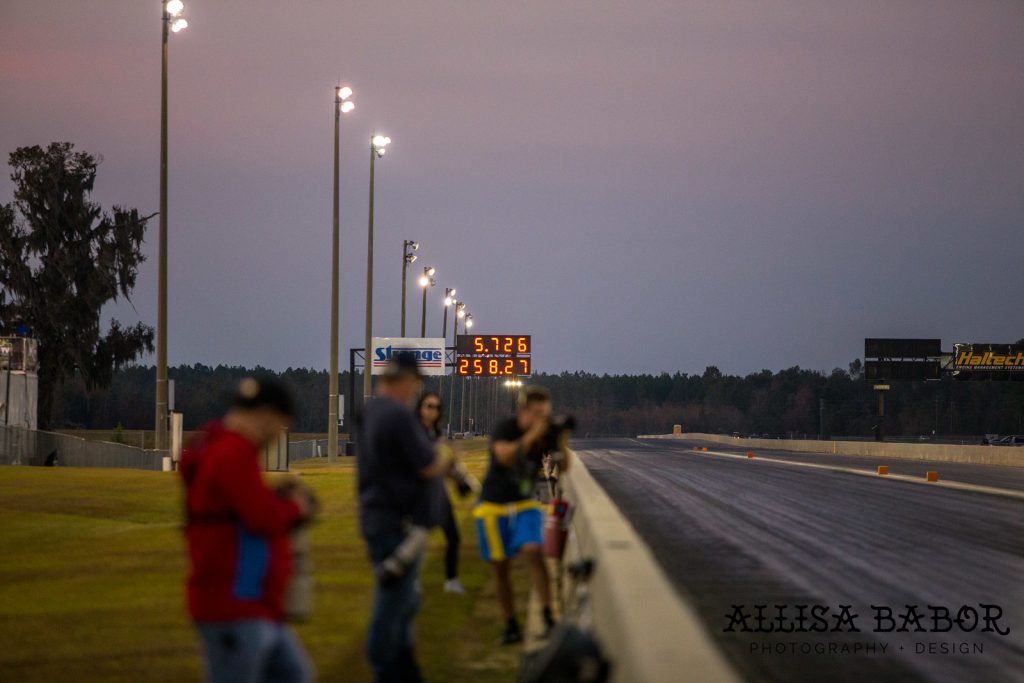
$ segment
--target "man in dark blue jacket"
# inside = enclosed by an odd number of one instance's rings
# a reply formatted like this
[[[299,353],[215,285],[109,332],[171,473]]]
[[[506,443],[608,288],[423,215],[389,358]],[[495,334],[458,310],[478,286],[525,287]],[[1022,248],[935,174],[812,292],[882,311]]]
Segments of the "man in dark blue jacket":
[[[412,627],[419,605],[419,570],[427,529],[437,525],[444,467],[411,408],[423,384],[416,360],[411,355],[399,355],[392,360],[379,380],[375,396],[365,405],[356,436],[360,525],[376,575],[375,597],[367,643],[368,655],[377,683],[414,683],[423,680],[413,655]]]

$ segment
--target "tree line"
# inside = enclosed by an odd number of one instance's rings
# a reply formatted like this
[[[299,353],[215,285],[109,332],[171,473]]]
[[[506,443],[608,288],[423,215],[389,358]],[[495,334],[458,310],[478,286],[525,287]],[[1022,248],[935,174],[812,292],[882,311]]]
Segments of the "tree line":
[[[529,381],[552,391],[556,412],[574,414],[581,434],[630,436],[645,433],[666,433],[677,423],[686,431],[791,436],[873,436],[878,423],[876,395],[870,383],[864,380],[859,359],[845,369],[836,368],[829,373],[795,367],[777,371],[764,370],[743,376],[725,374],[712,365],[700,374],[599,375],[585,372],[534,375]],[[1024,433],[1024,382],[959,382],[947,377],[940,381],[893,383],[886,397],[886,434],[892,436],[977,436],[988,433]],[[328,376],[324,370],[290,368],[280,373],[263,368],[198,365],[170,367],[169,376],[175,383],[175,409],[184,414],[185,429],[194,429],[219,416],[228,405],[232,391],[242,378],[254,374],[274,375],[291,389],[298,405],[294,432],[326,432]],[[133,364],[114,373],[108,387],[91,387],[78,375],[66,381],[54,400],[58,426],[103,429],[153,429],[155,368]],[[485,430],[513,409],[513,393],[498,381],[472,380],[463,383],[445,378],[442,388],[455,430],[468,429],[472,416],[474,429]],[[344,392],[348,386],[348,372],[344,372],[339,384]],[[427,387],[437,388],[436,378]]]
[[[14,201],[0,205],[0,332],[32,336],[39,340],[39,425],[46,427],[153,429],[155,369],[136,364],[136,359],[153,349],[154,330],[142,323],[127,327],[115,319],[102,326],[100,314],[109,301],[130,300],[144,255],[141,248],[150,216],[126,206],[102,207],[91,198],[101,158],[62,142],[20,148],[9,155]],[[612,435],[665,432],[678,423],[687,431],[754,434],[872,436],[877,428],[876,398],[857,361],[828,373],[794,367],[776,372],[765,370],[743,376],[725,375],[712,365],[699,374],[599,375],[584,372],[536,375],[529,380],[551,389],[558,411],[575,414],[583,434]],[[1024,382],[955,382],[949,377],[937,382],[895,383],[886,398],[886,433],[892,435],[967,435],[1024,433]],[[196,365],[171,368],[168,375],[176,382],[176,409],[184,414],[185,429],[193,429],[222,413],[238,380],[255,372],[279,376],[295,392],[298,414],[294,431],[327,431],[327,371],[298,368],[275,373],[263,368]],[[512,409],[512,393],[497,380],[434,381],[427,386],[443,391],[454,430],[483,431]],[[341,387],[348,387],[348,373],[342,373]]]

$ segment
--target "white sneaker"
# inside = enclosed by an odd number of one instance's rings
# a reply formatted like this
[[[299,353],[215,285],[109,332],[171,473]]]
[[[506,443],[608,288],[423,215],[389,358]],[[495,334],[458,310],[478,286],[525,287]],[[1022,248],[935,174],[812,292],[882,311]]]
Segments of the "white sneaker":
[[[459,594],[466,594],[466,590],[465,588],[458,578],[454,578],[445,581],[444,586],[444,592]]]

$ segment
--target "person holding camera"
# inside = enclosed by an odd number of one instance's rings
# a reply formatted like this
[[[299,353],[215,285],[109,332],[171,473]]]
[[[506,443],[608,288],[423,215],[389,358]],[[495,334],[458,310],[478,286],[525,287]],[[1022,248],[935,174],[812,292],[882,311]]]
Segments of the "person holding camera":
[[[410,354],[397,354],[389,363],[379,380],[375,396],[367,402],[357,425],[356,440],[360,526],[375,573],[375,593],[367,643],[367,652],[377,683],[416,683],[423,680],[413,652],[413,625],[419,606],[419,571],[429,532],[439,522],[441,501],[444,494],[441,478],[448,464],[438,455],[412,410],[412,405],[423,384],[416,359]]]
[[[542,603],[546,632],[554,626],[548,573],[541,551],[543,522],[545,507],[535,496],[536,482],[545,454],[551,453],[558,459],[563,470],[569,466],[568,430],[552,429],[550,393],[542,387],[530,386],[519,392],[516,415],[497,424],[491,438],[489,466],[482,485],[481,500],[474,509],[480,548],[484,560],[491,563],[496,581],[499,600],[507,623],[499,642],[504,645],[521,642],[524,638],[515,613],[508,561],[521,551],[525,555],[532,575],[534,588]]]
[[[264,483],[260,469],[260,449],[278,438],[288,427],[295,410],[287,390],[274,380],[250,378],[241,381],[231,408],[222,420],[207,425],[182,453],[180,470],[185,484],[186,537],[191,568],[187,581],[188,609],[200,635],[207,679],[211,683],[312,682],[315,669],[293,631],[285,625],[285,597],[292,571],[290,536],[295,527],[310,518],[314,502],[301,486],[279,495]]]

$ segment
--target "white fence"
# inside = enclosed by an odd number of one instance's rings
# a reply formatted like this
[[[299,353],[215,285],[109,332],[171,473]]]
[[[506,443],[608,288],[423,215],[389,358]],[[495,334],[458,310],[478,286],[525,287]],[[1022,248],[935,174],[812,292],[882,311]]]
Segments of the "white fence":
[[[17,465],[55,465],[62,466],[127,468],[151,470],[161,470],[165,451],[149,450],[118,443],[99,441],[91,441],[78,437],[52,432],[13,427],[0,426],[0,464]]]
[[[290,442],[288,448],[288,458],[289,462],[293,462],[318,457],[326,457],[327,453],[327,449],[328,439],[315,439],[317,440],[295,441]]]
[[[0,425],[0,465],[26,465],[41,466],[49,464],[59,466],[125,468],[161,471],[166,451],[152,450],[115,442],[89,440],[72,435]],[[287,470],[289,463],[312,458],[326,456],[328,439],[321,439],[287,442],[285,437],[276,447],[263,449],[261,465],[267,470],[280,471]]]

